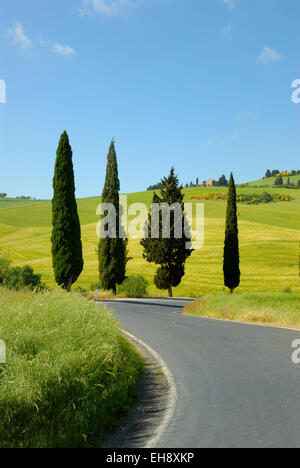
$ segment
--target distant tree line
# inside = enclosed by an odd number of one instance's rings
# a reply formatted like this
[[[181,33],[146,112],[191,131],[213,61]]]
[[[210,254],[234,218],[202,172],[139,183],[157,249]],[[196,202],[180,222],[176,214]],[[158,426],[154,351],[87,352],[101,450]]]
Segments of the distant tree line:
[[[218,179],[220,180],[214,180],[212,181],[212,185],[216,187],[228,187],[228,180],[227,180],[225,175],[223,175]],[[207,185],[207,181],[203,181],[200,185],[199,180],[199,178],[197,178],[195,182],[191,181],[190,183],[186,183],[185,188],[204,187],[208,186]]]
[[[296,175],[300,175],[300,170],[285,171],[273,170],[268,169],[266,172],[265,177],[263,178],[268,178],[275,177],[280,174],[283,175],[289,175],[293,176]]]
[[[35,197],[27,196],[17,196],[16,199],[29,200],[36,200],[36,198]],[[7,196],[7,194],[5,193],[0,193],[0,198],[6,198]]]
[[[16,197],[17,199],[28,200],[36,200],[36,198],[35,197],[27,196],[20,196]],[[5,198],[7,197],[7,193],[0,193],[0,198]]]
[[[163,185],[160,181],[159,183],[152,185],[147,188],[147,191],[161,190],[163,189]]]
[[[213,186],[218,187],[228,187],[228,180],[227,180],[225,175],[223,175],[218,179],[220,180],[213,180]],[[199,178],[196,178],[196,180],[185,184],[185,188],[190,188],[203,187],[207,186],[206,181],[204,181],[201,183],[199,182]],[[164,185],[163,185],[162,181],[154,185],[149,186],[146,191],[162,190],[164,189]]]
[[[199,178],[196,178],[196,180],[185,184],[185,188],[188,188],[203,187],[207,186],[206,181],[204,181],[201,183],[199,182]],[[213,186],[226,187],[228,187],[228,180],[227,180],[225,175],[223,175],[218,179],[220,180],[213,180]],[[147,191],[162,190],[164,189],[162,182],[159,182],[158,184],[152,185],[147,188]]]

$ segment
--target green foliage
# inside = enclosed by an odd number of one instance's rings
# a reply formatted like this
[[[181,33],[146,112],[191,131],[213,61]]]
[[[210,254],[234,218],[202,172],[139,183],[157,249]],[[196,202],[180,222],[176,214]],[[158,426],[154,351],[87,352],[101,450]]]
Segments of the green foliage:
[[[131,298],[141,298],[149,296],[147,290],[148,282],[144,277],[140,275],[135,275],[137,276],[131,276],[125,279],[123,283],[118,287],[118,295],[119,295]]]
[[[74,292],[78,293],[84,296],[88,295],[87,294],[87,290],[84,288],[80,286],[77,286],[74,290]]]
[[[11,262],[8,256],[4,253],[3,254],[0,248],[0,284],[3,284],[9,272],[9,270]]]
[[[268,178],[272,177],[272,174],[269,168],[266,172],[265,177]]]
[[[40,290],[44,288],[44,286],[41,282],[41,274],[34,274],[33,269],[28,265],[21,267],[15,267],[9,270],[6,275],[4,279],[4,284],[7,288],[12,289],[17,291],[21,289],[27,288],[31,290]]]
[[[155,274],[154,279],[154,283],[158,290],[168,290],[170,285],[172,282],[172,275],[168,268],[169,267],[163,266],[159,268],[158,268]]]
[[[248,204],[253,204],[257,205],[266,203],[275,202],[281,202],[292,201],[293,199],[291,196],[282,194],[275,194],[271,195],[270,193],[266,192],[265,192],[261,194],[238,194],[237,197],[237,201],[240,202]]]
[[[2,288],[0,294],[0,336],[7,344],[7,363],[0,374],[0,448],[79,448],[100,447],[107,435],[121,424],[137,396],[138,383],[143,371],[143,362],[141,357],[122,335],[115,320],[109,312],[77,294],[67,294],[62,291],[33,294],[29,292],[13,292]]]
[[[77,280],[83,269],[83,262],[80,224],[77,209],[77,203],[75,197],[75,190],[74,175],[72,157],[72,151],[67,133],[65,131],[62,135],[58,146],[53,183],[54,194],[52,202],[52,220],[53,228],[51,240],[52,242],[52,256],[54,273],[57,284],[70,291],[72,286]]]
[[[225,175],[222,175],[219,180],[218,183],[219,186],[222,186],[227,187],[228,186],[228,182]]]
[[[163,188],[161,182],[158,183],[153,185],[152,185],[147,188],[147,191],[151,191],[160,190]]]
[[[163,204],[171,205],[177,204],[181,207],[182,213],[181,221],[182,225],[182,234],[181,238],[176,238],[175,227],[175,216],[172,210],[170,214],[170,238],[164,238],[162,222],[162,214],[160,211],[159,228],[159,238],[152,238],[152,215],[149,216],[147,235],[140,243],[144,249],[143,257],[150,263],[154,263],[160,266],[155,275],[154,282],[158,289],[169,291],[169,296],[172,296],[172,288],[179,285],[185,273],[185,264],[186,260],[191,254],[193,250],[186,249],[186,244],[189,240],[184,233],[184,211],[182,187],[179,184],[178,178],[175,174],[174,168],[172,168],[169,177],[162,180],[163,189],[161,191],[161,196],[154,194],[153,203],[162,207]]]
[[[26,288],[32,290],[41,290],[46,287],[41,283],[41,274],[35,274],[32,268],[28,264],[22,267],[18,267],[10,268],[11,262],[7,255],[0,251],[0,285],[4,284],[8,289],[18,290]]]
[[[120,238],[123,234],[120,230],[119,222],[121,214],[120,211],[119,196],[120,184],[118,174],[117,158],[115,148],[114,139],[110,145],[107,161],[107,166],[105,183],[102,195],[102,203],[110,203],[115,207],[116,213],[116,237],[114,238],[107,232],[108,236],[104,239],[100,239],[98,250],[100,288],[104,290],[116,292],[117,284],[120,285],[124,281],[126,272],[126,266],[129,259],[127,256],[127,239]]]
[[[238,224],[237,217],[237,209],[236,190],[233,175],[231,174],[230,178],[228,194],[225,237],[223,270],[224,272],[224,285],[229,288],[231,292],[238,287],[240,283],[239,254]]]
[[[279,202],[292,201],[293,199],[291,196],[282,194],[275,194],[271,195],[270,193],[265,192],[260,194],[250,193],[244,193],[238,194],[236,198],[238,203],[244,203],[253,205],[257,205],[272,202]],[[201,200],[215,200],[213,201],[222,200],[228,200],[228,195],[224,193],[209,192],[202,194],[195,194],[190,197],[190,199]]]

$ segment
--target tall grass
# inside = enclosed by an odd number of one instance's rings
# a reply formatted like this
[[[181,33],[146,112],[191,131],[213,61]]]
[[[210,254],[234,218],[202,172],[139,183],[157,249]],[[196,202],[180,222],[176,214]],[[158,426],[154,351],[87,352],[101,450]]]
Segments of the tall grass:
[[[143,370],[143,360],[122,335],[115,320],[109,312],[76,294],[69,295],[59,291],[35,294],[28,292],[13,292],[0,288],[0,337],[5,341],[7,348],[7,364],[0,369],[0,448],[11,447],[99,447],[107,434],[121,423],[137,395],[137,384]]]
[[[266,324],[295,328],[300,328],[300,293],[237,293],[231,295],[227,294],[223,296],[219,294],[210,294],[203,297],[186,306],[184,313],[197,316],[237,321]]]

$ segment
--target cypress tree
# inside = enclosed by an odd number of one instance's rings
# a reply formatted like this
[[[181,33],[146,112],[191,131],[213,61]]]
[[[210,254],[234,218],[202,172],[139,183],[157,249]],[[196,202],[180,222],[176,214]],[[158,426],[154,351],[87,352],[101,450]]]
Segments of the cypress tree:
[[[58,147],[53,182],[53,187],[54,193],[52,203],[52,220],[53,228],[51,240],[52,244],[52,260],[56,282],[70,293],[72,284],[74,284],[80,275],[83,269],[82,245],[81,238],[81,231],[75,195],[75,190],[74,175],[72,159],[72,151],[66,130],[61,136]]]
[[[122,284],[125,279],[126,271],[126,265],[129,259],[127,256],[127,239],[123,238],[123,233],[121,232],[119,220],[121,215],[120,210],[119,198],[120,184],[119,180],[117,158],[114,140],[111,141],[107,161],[106,177],[102,195],[102,203],[110,203],[115,207],[116,213],[116,238],[107,237],[99,242],[98,254],[99,266],[100,287],[104,290],[111,290],[116,294],[117,284]]]
[[[224,270],[224,283],[230,290],[233,294],[234,289],[238,287],[240,283],[239,254],[238,223],[237,218],[237,203],[236,190],[233,175],[231,174],[230,178],[228,194],[225,240],[223,272]]]
[[[181,238],[176,238],[175,229],[175,216],[172,210],[170,214],[170,238],[163,238],[162,213],[160,213],[159,224],[159,238],[156,239],[151,237],[153,217],[149,216],[148,226],[145,228],[148,232],[148,236],[141,240],[141,244],[144,249],[143,257],[150,263],[154,263],[160,266],[157,271],[154,278],[154,282],[157,288],[163,290],[167,290],[171,298],[173,294],[173,287],[177,287],[180,284],[185,273],[185,265],[186,259],[191,255],[192,250],[186,249],[186,243],[190,241],[186,236],[184,230],[184,221],[185,223],[184,210],[182,188],[179,184],[178,178],[175,174],[174,168],[172,167],[169,177],[162,180],[162,189],[160,195],[154,194],[153,200],[152,204],[157,204],[159,205],[166,204],[170,206],[176,203],[180,205],[182,212],[181,219],[183,232]]]

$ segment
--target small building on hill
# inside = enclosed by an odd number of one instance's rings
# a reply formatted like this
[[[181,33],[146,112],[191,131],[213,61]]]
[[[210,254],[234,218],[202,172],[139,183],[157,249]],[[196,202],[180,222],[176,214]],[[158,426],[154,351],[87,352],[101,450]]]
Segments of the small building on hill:
[[[208,187],[212,187],[216,185],[216,181],[213,179],[209,179],[211,180],[207,180],[205,183],[207,188]]]

